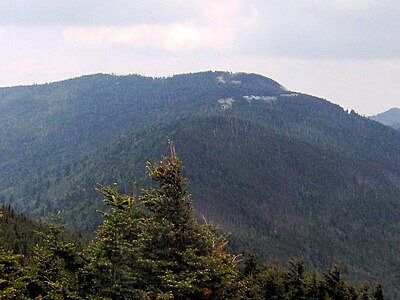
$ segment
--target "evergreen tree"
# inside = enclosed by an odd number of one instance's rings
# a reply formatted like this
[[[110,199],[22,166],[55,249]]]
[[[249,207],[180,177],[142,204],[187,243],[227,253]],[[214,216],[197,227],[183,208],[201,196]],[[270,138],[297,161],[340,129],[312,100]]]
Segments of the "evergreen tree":
[[[286,274],[286,281],[285,279],[286,287],[286,298],[289,299],[299,299],[297,300],[307,299],[306,290],[304,263],[302,260],[298,260],[294,261],[290,261],[290,266],[289,270]]]
[[[24,295],[26,284],[27,286],[27,276],[26,271],[21,262],[23,257],[20,255],[16,255],[9,251],[7,251],[0,247],[0,299],[8,300],[9,299],[26,299]]]
[[[139,209],[134,212],[135,201],[134,197],[119,194],[115,188],[100,187],[98,190],[104,197],[104,202],[111,207],[110,211],[102,212],[105,219],[103,223],[97,232],[95,240],[86,251],[87,263],[82,273],[82,293],[89,295],[93,298],[104,299],[146,299],[146,291],[147,281],[152,279],[145,275],[152,266],[143,258],[144,252],[144,247],[149,240],[145,217]]]
[[[350,286],[348,284],[342,277],[341,272],[339,266],[335,264],[328,272],[324,274],[320,284],[320,297],[324,297],[330,299],[357,299],[357,294],[354,289]]]
[[[84,263],[83,259],[75,244],[66,239],[65,226],[57,224],[53,224],[47,223],[47,229],[43,232],[37,232],[43,239],[42,243],[36,247],[33,259],[33,265],[31,268],[31,275],[29,284],[27,287],[27,292],[31,298],[41,297],[49,299],[81,299],[78,294],[79,288],[79,282],[78,275],[80,270]],[[56,217],[53,221],[58,222],[60,218]]]
[[[209,224],[201,225],[197,223],[192,207],[190,198],[186,189],[186,180],[181,176],[182,165],[175,153],[174,145],[170,141],[170,155],[157,164],[148,163],[147,167],[150,178],[157,183],[160,187],[144,190],[140,198],[143,203],[150,213],[149,217],[152,223],[151,233],[152,239],[147,250],[148,258],[157,263],[158,267],[154,274],[155,281],[149,284],[152,295],[163,294],[170,294],[173,299],[232,299],[234,290],[236,275],[236,262],[235,257],[225,252],[226,240],[224,236],[218,236],[216,228]]]
[[[363,300],[367,300],[371,299],[369,297],[369,287],[364,285],[361,288],[360,293],[358,299]]]
[[[374,299],[377,300],[383,300],[384,298],[382,286],[381,284],[377,284],[376,287],[374,294]]]
[[[260,265],[259,261],[256,256],[252,253],[248,252],[246,252],[241,263],[243,267],[242,267],[240,271],[242,276],[248,276],[254,274],[258,274],[260,270]]]

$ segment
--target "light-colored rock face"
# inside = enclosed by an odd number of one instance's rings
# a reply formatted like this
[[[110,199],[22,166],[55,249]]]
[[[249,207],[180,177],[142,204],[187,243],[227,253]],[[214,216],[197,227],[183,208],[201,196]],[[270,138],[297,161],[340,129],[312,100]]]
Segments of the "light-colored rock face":
[[[223,98],[225,99],[219,99],[217,102],[222,106],[220,107],[224,110],[229,109],[234,105],[232,104],[236,101],[232,98]]]
[[[299,95],[295,93],[288,93],[286,94],[281,94],[280,97],[296,97]]]
[[[222,84],[240,85],[241,83],[241,81],[235,79],[235,75],[233,74],[229,75],[231,76],[221,75],[216,77],[216,79],[217,83]]]
[[[278,97],[270,96],[261,96],[251,95],[247,96],[248,95],[242,97],[246,100],[246,101],[250,103],[250,102],[255,101],[267,103],[273,104],[272,103],[276,102],[277,98]]]
[[[225,84],[226,82],[223,75],[219,75],[221,76],[217,76],[216,79],[218,83],[220,83]]]

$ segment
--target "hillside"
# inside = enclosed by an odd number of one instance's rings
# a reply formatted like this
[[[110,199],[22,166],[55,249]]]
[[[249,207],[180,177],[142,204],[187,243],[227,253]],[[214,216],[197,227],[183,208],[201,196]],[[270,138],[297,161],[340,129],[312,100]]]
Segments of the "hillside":
[[[400,129],[400,108],[391,108],[389,110],[379,114],[370,117],[371,119],[392,127],[396,129]]]
[[[131,181],[136,181],[139,189],[145,185],[144,166],[147,159],[157,160],[166,150],[168,138],[173,139],[184,165],[196,211],[232,234],[230,247],[238,252],[251,247],[263,258],[275,262],[283,263],[299,255],[318,270],[325,269],[335,261],[354,282],[382,280],[386,289],[398,296],[400,222],[398,196],[400,192],[400,133],[354,113],[349,113],[325,100],[286,90],[273,80],[254,74],[207,72],[163,78],[149,78],[135,75],[122,77],[98,74],[45,85],[0,89],[0,177],[0,201],[38,217],[62,211],[68,223],[75,228],[93,230],[99,223],[95,210],[101,205],[94,191],[96,183],[109,184],[117,183],[120,191],[131,192]]]

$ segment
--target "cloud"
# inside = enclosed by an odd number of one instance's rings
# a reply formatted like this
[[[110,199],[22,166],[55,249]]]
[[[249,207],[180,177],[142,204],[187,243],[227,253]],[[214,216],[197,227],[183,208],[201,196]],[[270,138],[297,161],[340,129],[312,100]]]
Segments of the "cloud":
[[[195,14],[194,7],[189,1],[167,0],[115,0],[111,1],[107,0],[76,0],[72,1],[68,0],[2,0],[0,3],[0,24],[30,26],[100,26],[123,25],[125,26],[137,24],[151,23],[163,24],[181,20],[186,20],[187,16]]]
[[[38,62],[33,58],[29,57],[23,57],[25,58],[20,58],[16,60],[10,61],[8,64],[8,68],[11,72],[19,74],[25,73],[26,74],[32,74],[41,69]]]
[[[231,42],[247,30],[255,30],[258,25],[257,12],[252,5],[247,5],[244,0],[206,1],[195,0],[190,2],[179,0],[174,1],[167,1],[169,9],[180,12],[180,17],[174,20],[165,18],[163,23],[152,22],[153,16],[143,17],[143,15],[153,14],[153,10],[144,11],[141,17],[146,22],[129,25],[117,25],[118,21],[112,25],[95,25],[69,26],[63,30],[63,36],[66,41],[92,46],[101,47],[108,45],[114,45],[138,47],[149,49],[156,49],[169,52],[195,51],[202,50],[219,52],[230,52],[234,46]],[[159,9],[163,9],[162,5],[154,10],[156,15]]]
[[[256,25],[253,29],[241,27],[241,34],[236,35],[235,47],[237,54],[260,55],[272,55],[277,57],[298,58],[342,58],[346,59],[383,58],[394,58],[400,56],[400,41],[397,37],[400,26],[400,2],[389,0],[384,1],[362,0],[351,1],[337,0],[328,1],[314,0],[297,1],[293,0],[273,0],[269,1],[250,2],[250,6],[257,13],[253,15]]]
[[[400,3],[396,0],[305,0],[301,1],[295,0],[246,1],[242,0],[134,0],[117,0],[113,1],[97,0],[52,0],[2,0],[0,4],[0,25],[13,26],[62,27],[66,40],[99,47],[106,44],[145,47],[173,52],[201,49],[222,50],[230,54],[267,55],[292,58],[392,58],[400,56],[400,41],[397,37],[400,26]]]
[[[325,9],[332,10],[332,9],[337,10],[342,10],[355,11],[366,10],[374,8],[379,2],[378,0],[350,0],[352,1],[344,0],[328,0],[330,1],[322,0],[304,0],[302,4],[306,4],[311,5],[315,8]],[[295,0],[291,0],[294,2],[299,2]]]
[[[0,25],[0,39],[4,37],[9,31],[9,30],[8,28],[2,27]]]
[[[74,42],[96,47],[111,45],[116,45],[142,47],[155,47],[163,50],[172,52],[189,51],[201,49],[211,49],[218,50],[222,49],[229,44],[230,34],[224,29],[198,26],[193,22],[177,23],[166,25],[144,25],[125,27],[106,26],[96,27],[76,27],[68,28],[63,31],[63,35],[64,39],[70,42]]]

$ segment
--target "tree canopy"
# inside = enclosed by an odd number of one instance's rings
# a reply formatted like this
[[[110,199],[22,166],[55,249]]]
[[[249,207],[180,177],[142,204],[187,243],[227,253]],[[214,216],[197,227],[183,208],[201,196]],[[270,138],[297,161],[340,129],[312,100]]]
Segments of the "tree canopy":
[[[33,258],[24,264],[22,256],[0,248],[0,299],[216,299],[372,299],[383,299],[382,288],[379,284],[373,294],[366,286],[357,289],[345,281],[338,266],[319,276],[306,273],[304,263],[300,260],[291,262],[289,270],[269,265],[262,266],[254,256],[246,255],[240,263],[237,256],[230,254],[226,251],[227,237],[220,234],[215,226],[204,221],[200,222],[196,219],[186,186],[187,181],[182,175],[182,164],[175,152],[174,144],[170,141],[170,155],[163,158],[159,163],[147,163],[148,175],[156,185],[132,195],[119,194],[117,186],[97,188],[109,209],[101,212],[104,219],[93,240],[87,247],[81,249],[66,236],[64,226],[56,223],[48,224],[45,230],[39,232],[42,242],[37,244],[33,250]]]

